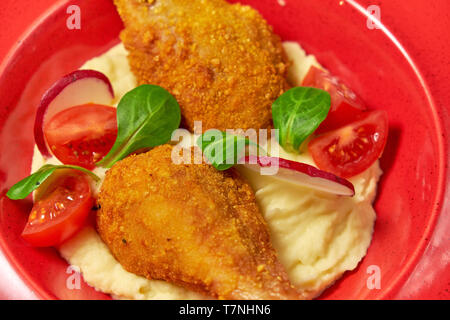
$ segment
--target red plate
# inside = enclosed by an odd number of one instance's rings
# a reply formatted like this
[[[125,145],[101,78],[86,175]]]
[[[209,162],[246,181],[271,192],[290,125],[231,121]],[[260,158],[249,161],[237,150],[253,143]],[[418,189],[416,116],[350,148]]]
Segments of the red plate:
[[[450,200],[448,168],[449,158],[449,111],[450,91],[447,86],[450,69],[446,56],[450,50],[450,43],[441,41],[442,30],[449,30],[450,22],[445,15],[449,8],[446,0],[437,0],[432,3],[416,0],[405,1],[397,0],[377,1],[381,10],[382,29],[369,29],[364,9],[369,6],[370,1],[308,0],[284,0],[285,6],[281,6],[277,0],[249,0],[240,2],[249,3],[264,15],[283,39],[299,41],[308,52],[315,54],[320,62],[357,92],[371,109],[383,109],[388,112],[390,121],[390,136],[381,164],[384,171],[376,203],[377,219],[373,241],[365,258],[355,271],[348,273],[321,297],[329,299],[449,298],[450,278],[449,260]],[[0,26],[4,32],[0,36],[0,57],[4,56],[13,44],[20,39],[0,68],[0,91],[3,95],[0,110],[0,190],[4,190],[29,173],[33,148],[32,124],[39,98],[49,85],[63,75],[79,67],[84,61],[106,50],[118,41],[118,34],[122,25],[110,0],[77,0],[82,16],[81,30],[69,30],[66,25],[68,1],[61,1],[49,9],[45,6],[55,2],[50,0],[17,2],[8,0],[0,4]],[[29,202],[12,202],[3,198],[0,202],[0,245],[3,252],[0,256],[0,298],[91,299],[109,298],[85,284],[78,290],[69,290],[66,285],[68,264],[52,249],[37,249],[27,246],[20,237],[30,206]],[[367,287],[370,266],[378,266],[381,273],[381,289]],[[19,36],[36,16],[45,11],[45,15],[28,29],[24,35]]]

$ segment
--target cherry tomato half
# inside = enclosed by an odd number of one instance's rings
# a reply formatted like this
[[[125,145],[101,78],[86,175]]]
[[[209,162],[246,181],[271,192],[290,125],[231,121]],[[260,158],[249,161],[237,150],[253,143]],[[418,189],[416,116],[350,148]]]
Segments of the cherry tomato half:
[[[59,159],[62,163],[81,166],[88,169],[94,169],[95,163],[102,159],[111,149],[117,137],[117,130],[116,109],[112,107],[108,106],[92,104],[87,104],[66,109],[57,114],[48,121],[44,128],[44,133],[48,146],[55,157]]]
[[[361,100],[356,95],[356,94],[338,80],[337,78],[332,76],[327,72],[316,67],[312,66],[303,81],[302,86],[318,88],[327,91],[331,97],[331,106],[327,117],[318,128],[315,133],[319,134],[337,129],[346,125],[356,120],[366,108]]]
[[[52,180],[50,186],[40,193],[39,198],[35,202],[22,235],[25,240],[32,245],[40,247],[57,246],[75,234],[84,224],[94,204],[94,199],[91,194],[91,190],[88,178],[83,174],[70,170]]]
[[[362,172],[371,166],[382,154],[387,140],[388,130],[388,119],[385,111],[378,110],[376,111],[366,112],[356,121],[342,128],[326,133],[311,140],[308,146],[310,152],[315,162],[320,169],[345,178],[351,177]]]

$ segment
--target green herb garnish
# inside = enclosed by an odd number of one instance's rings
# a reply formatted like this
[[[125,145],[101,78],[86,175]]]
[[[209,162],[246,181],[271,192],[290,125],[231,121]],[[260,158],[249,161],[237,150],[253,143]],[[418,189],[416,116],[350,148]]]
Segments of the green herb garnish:
[[[117,108],[118,134],[114,145],[109,153],[97,164],[106,167],[110,167],[116,162],[124,158],[131,153],[143,148],[149,148],[164,144],[170,140],[173,131],[178,128],[181,120],[181,112],[177,101],[171,94],[161,87],[153,85],[142,85],[128,92],[121,100]],[[25,198],[36,189],[58,169],[73,169],[81,171],[92,177],[96,182],[101,179],[92,172],[82,167],[70,165],[52,165],[48,164],[43,166],[36,172],[12,186],[6,194],[10,199],[16,200]]]
[[[207,131],[197,139],[197,145],[201,148],[204,155],[209,161],[212,166],[221,171],[226,170],[234,166],[245,154],[246,146],[253,146],[260,149],[258,145],[244,136],[231,134],[214,129],[212,129]]]
[[[56,171],[54,170],[63,169],[73,169],[81,171],[87,174],[91,177],[96,181],[100,181],[100,178],[92,172],[84,168],[78,166],[68,165],[54,165],[48,164],[43,166],[37,171],[31,175],[12,186],[6,194],[8,198],[13,200],[24,199],[36,189]]]
[[[118,134],[115,143],[110,151],[97,165],[109,168],[116,162],[124,158],[137,150],[144,148],[150,148],[167,143],[170,139],[173,132],[179,127],[181,119],[181,114],[179,105],[176,99],[167,91],[161,87],[154,85],[142,85],[127,93],[121,100],[117,108],[117,112]]]
[[[299,149],[301,145],[319,126],[326,118],[330,108],[331,100],[329,93],[320,89],[305,87],[297,87],[289,90],[280,96],[272,105],[272,114],[274,127],[279,130],[279,143],[287,152],[299,153]]]

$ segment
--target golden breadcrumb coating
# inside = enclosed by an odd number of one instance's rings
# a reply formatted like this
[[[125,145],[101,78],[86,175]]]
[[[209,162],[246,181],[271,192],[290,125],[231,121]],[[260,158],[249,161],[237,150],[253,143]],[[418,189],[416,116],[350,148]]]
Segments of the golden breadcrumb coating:
[[[97,216],[98,231],[116,258],[126,270],[149,279],[162,279],[214,298],[225,299],[301,299],[305,296],[292,287],[271,243],[268,228],[258,208],[253,191],[246,181],[233,169],[224,172],[218,171],[209,165],[174,164],[171,158],[172,146],[164,145],[143,154],[130,156],[114,165],[107,173],[98,200],[100,207]]]
[[[140,84],[154,84],[162,86],[174,95],[180,104],[183,117],[183,125],[192,131],[196,120],[203,120],[203,131],[212,128],[221,130],[232,129],[257,129],[270,127],[272,122],[271,105],[288,87],[285,77],[287,70],[287,61],[279,37],[273,33],[272,29],[255,9],[237,4],[232,5],[223,0],[156,0],[152,1],[124,0],[114,0],[125,25],[121,38],[129,52],[130,65]]]

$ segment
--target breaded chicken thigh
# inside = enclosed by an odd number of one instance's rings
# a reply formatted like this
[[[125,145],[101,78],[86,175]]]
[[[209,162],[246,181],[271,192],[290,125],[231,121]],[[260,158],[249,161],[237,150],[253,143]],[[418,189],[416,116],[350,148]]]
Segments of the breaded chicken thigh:
[[[257,129],[270,127],[272,122],[271,105],[288,87],[285,77],[287,70],[287,62],[279,37],[273,33],[272,29],[255,9],[237,4],[232,5],[223,0],[114,0],[125,26],[121,38],[129,52],[130,65],[140,84],[154,84],[162,86],[175,96],[180,105],[183,118],[183,125],[192,131],[194,127],[194,121],[201,120],[203,124],[203,131],[212,128],[221,130],[232,129]]]
[[[116,258],[126,270],[149,279],[165,280],[214,298],[225,299],[304,299],[304,295],[292,287],[271,243],[268,228],[256,204],[254,193],[246,181],[233,169],[221,173],[208,164],[176,165],[171,160],[172,146],[164,145],[143,154],[130,156],[114,165],[107,173],[98,199],[100,208],[97,214],[97,223],[99,233]]]

